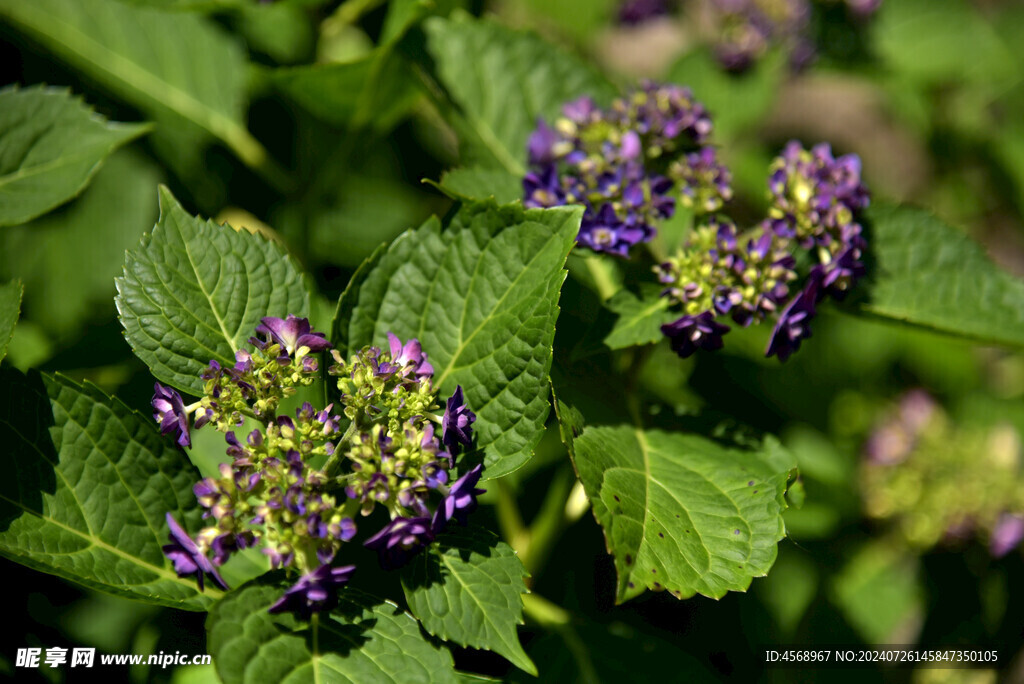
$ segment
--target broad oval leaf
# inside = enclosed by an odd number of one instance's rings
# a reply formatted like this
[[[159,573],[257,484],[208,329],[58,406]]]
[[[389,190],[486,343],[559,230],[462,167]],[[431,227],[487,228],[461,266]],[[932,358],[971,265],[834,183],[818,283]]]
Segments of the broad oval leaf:
[[[0,362],[6,355],[8,345],[11,339],[20,314],[20,309],[23,292],[23,286],[19,279],[0,285]]]
[[[526,171],[527,140],[539,116],[551,121],[558,115],[563,104],[581,95],[590,95],[600,102],[610,101],[615,94],[614,88],[598,71],[569,53],[545,42],[534,34],[512,30],[493,21],[473,19],[461,12],[449,19],[434,17],[426,20],[427,48],[436,65],[436,76],[454,105],[445,111],[458,134],[464,163],[474,163],[484,167],[502,169],[520,179]]]
[[[246,130],[243,117],[246,106],[246,61],[242,46],[202,16],[184,12],[165,12],[111,0],[0,0],[0,16],[75,68],[104,85],[117,96],[145,111],[159,123],[155,139],[159,147],[173,156],[187,156],[193,162],[200,160],[204,139],[213,136],[223,141],[248,163],[256,165],[266,162],[266,151]]]
[[[527,573],[514,550],[491,533],[474,527],[439,536],[436,542],[402,571],[402,585],[410,609],[430,634],[463,646],[493,650],[527,673],[537,675],[536,667],[523,650],[516,631],[517,625],[522,624],[522,595],[528,592],[523,578]]]
[[[0,90],[0,129],[3,133],[3,144],[0,148],[0,226],[19,224],[38,216],[69,200],[84,189],[107,156],[117,148],[140,136],[149,129],[149,125],[109,123],[65,88],[34,87],[22,89],[13,86]]]
[[[225,684],[261,684],[265,682],[292,684],[315,682],[322,684],[393,682],[397,684],[457,681],[450,654],[427,641],[422,635],[416,620],[393,604],[376,599],[351,588],[341,589],[338,606],[329,613],[316,615],[310,622],[300,621],[290,614],[275,615],[266,612],[285,590],[278,573],[245,585],[230,593],[213,607],[207,620],[208,647],[219,674]]]
[[[760,451],[732,449],[696,435],[619,426],[586,427],[571,443],[570,453],[615,561],[618,576],[617,601],[626,601],[647,589],[668,590],[680,599],[699,593],[716,599],[731,591],[745,591],[753,577],[766,575],[777,555],[777,543],[784,535],[784,496],[795,461],[776,441],[768,437]],[[567,425],[567,431],[578,431],[578,426]]]
[[[494,478],[512,471],[526,463],[540,438],[549,409],[547,386],[560,288],[565,278],[564,264],[578,231],[582,208],[523,210],[519,204],[502,206],[488,203],[464,205],[444,231],[436,218],[401,236],[369,266],[360,269],[339,301],[339,315],[335,318],[333,340],[345,354],[364,346],[386,344],[388,331],[404,339],[419,338],[435,370],[434,382],[445,397],[461,384],[469,406],[478,415],[475,427],[479,445],[484,451],[485,477]]]
[[[870,215],[872,228],[869,255],[875,262],[872,275],[865,284],[862,310],[875,315],[981,341],[1020,346],[1024,345],[1024,282],[995,265],[980,246],[961,232],[947,225],[926,211],[889,205],[872,209]]]
[[[0,437],[5,445],[0,458],[5,476],[0,483],[0,555],[35,569],[75,581],[90,588],[151,603],[188,610],[205,610],[221,592],[209,586],[202,595],[192,578],[178,578],[161,549],[169,537],[164,515],[172,511],[189,530],[198,527],[201,512],[191,489],[197,475],[182,452],[168,439],[160,435],[155,422],[89,385],[81,386],[62,376],[23,375],[11,369],[0,370]]]
[[[116,302],[126,337],[136,355],[147,364],[155,377],[177,388],[199,396],[204,385],[199,376],[211,360],[233,366],[234,352],[244,344],[264,316],[308,315],[309,295],[304,277],[283,247],[262,237],[188,215],[166,188],[160,187],[160,217],[151,234],[144,235],[138,248],[126,254],[124,276],[116,280],[118,292]]]

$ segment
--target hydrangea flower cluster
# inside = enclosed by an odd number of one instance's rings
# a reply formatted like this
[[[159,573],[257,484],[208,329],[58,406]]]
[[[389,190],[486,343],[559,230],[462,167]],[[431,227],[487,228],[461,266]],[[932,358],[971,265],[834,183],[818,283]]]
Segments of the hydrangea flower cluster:
[[[810,3],[806,0],[712,0],[708,3],[714,26],[716,39],[715,50],[719,61],[727,70],[738,71],[746,70],[760,58],[774,45],[784,46],[790,53],[791,62],[796,68],[805,65],[813,57],[814,49],[806,35],[811,13]]]
[[[657,222],[674,215],[677,200],[700,211],[714,211],[731,197],[730,175],[717,161],[715,149],[707,144],[713,125],[703,105],[695,100],[689,88],[648,82],[628,95],[614,101],[608,109],[600,109],[589,96],[567,103],[553,127],[540,120],[528,143],[530,170],[523,179],[524,206],[536,208],[580,203],[586,208],[577,242],[586,248],[626,257],[633,245],[653,239]]]
[[[300,574],[297,582],[270,608],[271,612],[291,611],[303,618],[336,605],[336,589],[348,581],[356,566],[333,564],[343,544],[357,536],[356,515],[370,515],[379,502],[392,520],[363,544],[378,551],[383,567],[397,567],[431,541],[452,519],[466,525],[466,516],[475,508],[482,465],[478,465],[450,484],[457,454],[472,443],[473,412],[466,405],[461,387],[442,405],[431,382],[433,370],[416,339],[403,344],[389,332],[389,352],[369,346],[345,361],[335,349],[331,374],[339,376],[340,412],[331,404],[319,410],[307,401],[292,412],[281,412],[282,401],[319,377],[319,354],[332,347],[324,335],[311,330],[308,321],[291,315],[284,319],[265,317],[247,348],[236,351],[236,364],[228,369],[213,360],[204,372],[205,390],[202,399],[186,407],[178,392],[158,384],[153,398],[154,418],[183,447],[190,445],[190,415],[197,429],[209,423],[224,433],[230,462],[220,465],[220,477],[204,478],[193,489],[208,525],[192,538],[169,513],[170,544],[163,548],[180,576],[195,575],[201,590],[205,578],[226,589],[218,569],[237,551],[259,545],[273,567],[289,568]],[[234,431],[248,417],[261,424],[242,439]]]
[[[992,557],[1003,557],[1024,540],[1024,463],[1020,435],[1014,427],[1004,423],[990,427],[956,425],[931,396],[919,389],[904,395],[894,409],[880,421],[865,443],[861,475],[861,488],[866,511],[870,517],[891,522],[911,547],[926,549],[938,544],[953,544],[975,537],[986,540]]]
[[[842,299],[865,270],[862,259],[866,243],[857,214],[869,205],[868,193],[860,178],[860,163],[855,154],[834,158],[828,145],[818,145],[809,151],[793,140],[772,164],[769,185],[770,208],[768,218],[741,235],[733,223],[717,216],[695,229],[680,252],[654,269],[665,288],[661,294],[682,310],[682,317],[661,327],[675,351],[684,358],[700,349],[711,350],[723,347],[722,336],[731,329],[721,321],[727,319],[743,327],[774,317],[775,325],[766,355],[786,360],[811,333],[809,325],[818,304],[828,295]],[[792,283],[800,279],[798,264],[812,262],[801,289],[792,294]]]

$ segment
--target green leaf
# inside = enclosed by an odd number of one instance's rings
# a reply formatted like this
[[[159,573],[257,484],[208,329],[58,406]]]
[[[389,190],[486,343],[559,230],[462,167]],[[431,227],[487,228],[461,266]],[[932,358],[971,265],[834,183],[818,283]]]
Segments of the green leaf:
[[[880,55],[890,68],[914,80],[925,84],[962,81],[994,81],[1016,77],[1016,63],[992,26],[964,0],[900,0],[884,3],[873,23],[874,42]],[[963,54],[971,54],[971,59],[964,59]]]
[[[165,12],[111,0],[0,0],[0,16],[71,66],[100,83],[117,96],[143,110],[157,122],[156,146],[187,157],[194,166],[202,161],[202,143],[212,136],[223,141],[245,162],[258,167],[267,161],[265,149],[249,134],[245,126],[247,64],[242,46],[202,16],[183,12]]]
[[[697,660],[674,644],[638,631],[621,623],[605,625],[592,620],[547,632],[534,640],[529,649],[531,655],[540,665],[540,678],[534,679],[513,671],[506,680],[516,684],[523,682],[586,682],[590,684],[621,684],[625,682],[686,682],[690,684],[701,684],[721,681],[720,677],[714,677]]]
[[[420,96],[418,85],[407,65],[389,46],[381,46],[365,56],[351,62],[332,64],[321,64],[277,69],[269,73],[271,82],[285,94],[320,119],[335,126],[357,129],[367,126],[378,132],[385,132],[399,122],[411,109]]]
[[[580,436],[569,442],[571,455],[596,517],[604,529],[607,547],[614,556],[618,576],[617,601],[622,602],[641,594],[645,588],[670,591],[680,599],[697,593],[717,599],[730,591],[745,591],[753,577],[766,575],[776,557],[778,541],[786,534],[782,518],[785,490],[795,460],[771,437],[758,451],[730,448],[696,435],[604,426],[585,428]],[[578,431],[578,423],[566,431]]]
[[[657,342],[663,337],[660,327],[678,318],[682,314],[669,310],[669,301],[660,295],[662,288],[653,284],[642,284],[639,297],[628,290],[621,290],[607,302],[607,308],[619,315],[612,329],[605,339],[605,343],[612,349],[618,349]]]
[[[111,156],[83,195],[66,207],[25,224],[0,231],[0,277],[19,276],[26,285],[25,307],[31,319],[45,327],[54,338],[67,341],[75,337],[86,323],[110,320],[114,315],[110,300],[115,293],[114,279],[122,270],[125,250],[136,245],[145,227],[153,224],[157,215],[157,203],[151,189],[160,181],[160,170],[143,155],[133,150],[122,150]]]
[[[14,225],[25,222],[50,210],[80,193],[88,184],[106,157],[117,148],[140,136],[150,128],[146,125],[109,123],[78,98],[74,98],[69,89],[40,87],[22,89],[13,86],[0,90],[0,129],[3,133],[3,145],[0,149],[0,226]]]
[[[581,95],[589,95],[601,102],[611,101],[615,94],[614,88],[593,68],[569,53],[545,42],[534,34],[514,31],[493,21],[473,19],[464,13],[457,13],[450,19],[433,17],[424,22],[428,51],[435,61],[437,78],[454,105],[445,112],[458,133],[464,163],[503,170],[520,179],[526,171],[527,140],[539,116],[550,121],[557,117],[563,104]]]
[[[514,175],[504,169],[498,169],[475,167],[467,167],[448,171],[443,175],[440,185],[442,190],[463,198],[494,199],[498,204],[510,203],[523,198],[522,178]]]
[[[319,64],[278,69],[269,73],[270,79],[279,89],[316,116],[333,125],[355,129],[368,127],[378,132],[387,131],[409,112],[422,94],[411,66],[395,49],[397,43],[411,26],[427,12],[426,3],[415,3],[399,25],[393,25],[389,36],[369,53],[354,60],[341,63]]]
[[[0,455],[0,464],[7,475],[0,484],[0,556],[101,591],[185,610],[204,610],[222,593],[210,587],[201,595],[193,578],[178,578],[160,549],[169,536],[164,514],[171,511],[187,529],[199,527],[200,511],[191,489],[197,474],[174,442],[161,436],[154,421],[90,385],[81,386],[62,376],[23,375],[11,369],[0,370],[0,438],[5,446]]]
[[[462,206],[444,232],[435,218],[397,238],[372,268],[361,269],[339,301],[339,314],[333,326],[333,339],[341,350],[357,350],[364,346],[385,344],[389,330],[403,339],[419,338],[435,370],[434,383],[445,397],[461,384],[468,404],[477,415],[475,426],[479,446],[484,450],[485,477],[493,479],[525,464],[542,434],[549,407],[547,386],[559,292],[565,277],[564,264],[578,231],[582,209],[523,210],[518,204],[502,206],[486,203]]]
[[[281,246],[262,237],[191,216],[178,203],[168,189],[160,187],[160,217],[151,234],[144,235],[139,246],[126,254],[124,276],[116,280],[118,294],[116,302],[125,334],[134,352],[147,364],[155,377],[177,388],[199,396],[204,385],[199,376],[212,359],[224,365],[234,365],[234,354],[253,333],[263,316],[308,315],[309,295],[303,274]]]
[[[522,649],[516,631],[516,626],[522,623],[522,595],[528,592],[523,577],[528,574],[514,550],[491,533],[480,529],[469,528],[455,533],[439,535],[437,542],[402,570],[402,584],[409,607],[430,634],[459,645],[496,651],[525,672],[537,675],[536,667]]]
[[[928,212],[905,207],[881,206],[870,211],[872,229],[868,256],[876,261],[874,272],[865,284],[866,301],[862,303],[862,310],[877,315],[976,340],[1019,346],[1024,345],[1024,282],[994,265],[979,245],[959,231],[946,225]]]
[[[842,611],[846,619],[868,643],[913,643],[924,617],[925,591],[920,579],[919,559],[904,547],[895,545],[884,539],[876,539],[857,549],[845,565],[832,579],[831,599]]]
[[[285,587],[271,577],[244,585],[231,592],[212,609],[207,620],[208,647],[218,672],[226,684],[277,682],[288,684],[315,682],[322,684],[377,682],[455,682],[456,678],[450,653],[428,642],[422,635],[416,620],[390,603],[378,600],[351,588],[339,591],[339,606],[327,614],[316,615],[311,622],[300,621],[290,614],[272,615],[266,611],[281,595]]]
[[[758,62],[749,70],[741,74],[735,74],[725,71],[709,49],[690,51],[671,68],[665,80],[691,87],[695,98],[707,107],[714,122],[716,140],[730,140],[764,120],[770,113],[787,72],[787,57],[781,50],[774,51]]]
[[[6,356],[8,345],[13,335],[14,329],[18,321],[23,293],[23,287],[20,281],[15,280],[8,283],[0,285],[0,362]]]

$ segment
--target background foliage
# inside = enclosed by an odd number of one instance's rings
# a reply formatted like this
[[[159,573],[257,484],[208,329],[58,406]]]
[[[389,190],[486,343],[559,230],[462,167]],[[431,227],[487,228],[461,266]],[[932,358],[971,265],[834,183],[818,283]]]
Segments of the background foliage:
[[[910,643],[999,647],[1001,677],[1024,677],[1024,562],[1019,551],[994,560],[981,537],[918,547],[864,508],[863,444],[908,389],[925,388],[961,433],[1005,428],[1024,435],[1024,44],[1024,11],[1012,1],[888,0],[869,22],[855,23],[824,2],[812,28],[820,53],[809,69],[792,74],[781,53],[771,52],[741,76],[723,72],[685,10],[636,26],[618,25],[612,0],[346,0],[33,0],[0,0],[0,186],[0,428],[6,477],[0,491],[0,556],[12,588],[9,607],[25,634],[0,655],[6,673],[60,680],[65,671],[14,672],[14,647],[85,645],[107,652],[214,652],[217,668],[125,668],[131,682],[254,681],[274,667],[303,682],[311,669],[357,681],[387,673],[396,651],[440,679],[466,670],[512,681],[730,680],[735,681],[937,681],[930,672],[764,670],[761,651],[775,645]],[[263,610],[280,592],[273,574],[249,584],[203,615],[218,594],[177,579],[159,552],[166,509],[199,519],[187,486],[222,457],[217,440],[198,435],[189,460],[155,432],[147,413],[153,378],[198,392],[197,374],[210,358],[229,359],[262,314],[305,314],[343,348],[378,342],[386,330],[422,339],[444,391],[463,385],[477,415],[490,483],[472,532],[449,540],[398,575],[376,578],[364,589],[407,603],[423,627],[392,604],[357,594],[321,626],[274,622]],[[578,212],[493,207],[520,198],[527,138],[538,116],[551,119],[565,100],[588,93],[604,104],[641,76],[688,84],[714,115],[716,144],[735,173],[736,217],[763,215],[766,164],[791,136],[861,155],[872,195],[870,276],[862,294],[820,313],[813,338],[785,365],[763,359],[766,330],[734,331],[727,350],[680,361],[659,338],[665,312],[651,286],[606,292],[640,272],[608,260],[597,276],[571,248]],[[311,653],[311,630],[341,653],[354,633],[372,634],[352,659]],[[457,577],[466,588],[485,587],[494,602],[481,611],[432,577]],[[39,546],[39,528],[48,527],[74,559]],[[684,231],[669,223],[653,247],[667,251]],[[125,472],[148,478],[126,498],[118,483]],[[479,284],[464,264],[478,264],[490,277]],[[238,566],[233,587],[260,571]],[[432,285],[447,294],[440,302],[422,297]],[[964,458],[981,461],[990,447],[980,446]],[[263,661],[256,644],[282,657]],[[578,472],[583,496],[569,497]],[[426,318],[448,324],[441,336]]]

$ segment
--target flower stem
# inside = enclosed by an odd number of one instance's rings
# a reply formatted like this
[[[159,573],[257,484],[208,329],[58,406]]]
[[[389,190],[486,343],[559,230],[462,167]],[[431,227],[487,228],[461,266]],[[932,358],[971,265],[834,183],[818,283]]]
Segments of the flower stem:
[[[519,551],[520,558],[527,570],[534,575],[541,569],[561,535],[568,522],[565,515],[567,500],[572,489],[575,477],[570,469],[566,468],[558,471],[552,480],[540,510],[527,532],[528,545]]]
[[[498,479],[497,484],[497,516],[502,535],[509,544],[521,556],[528,551],[530,543],[530,534],[523,521],[515,500],[515,496],[509,484],[503,479]]]
[[[617,293],[620,288],[617,284],[612,270],[606,260],[602,257],[591,254],[584,257],[585,264],[600,297],[604,301],[608,300]]]
[[[571,621],[571,614],[563,608],[535,593],[523,594],[523,603],[524,615],[540,626],[548,628],[557,628],[568,626]]]

